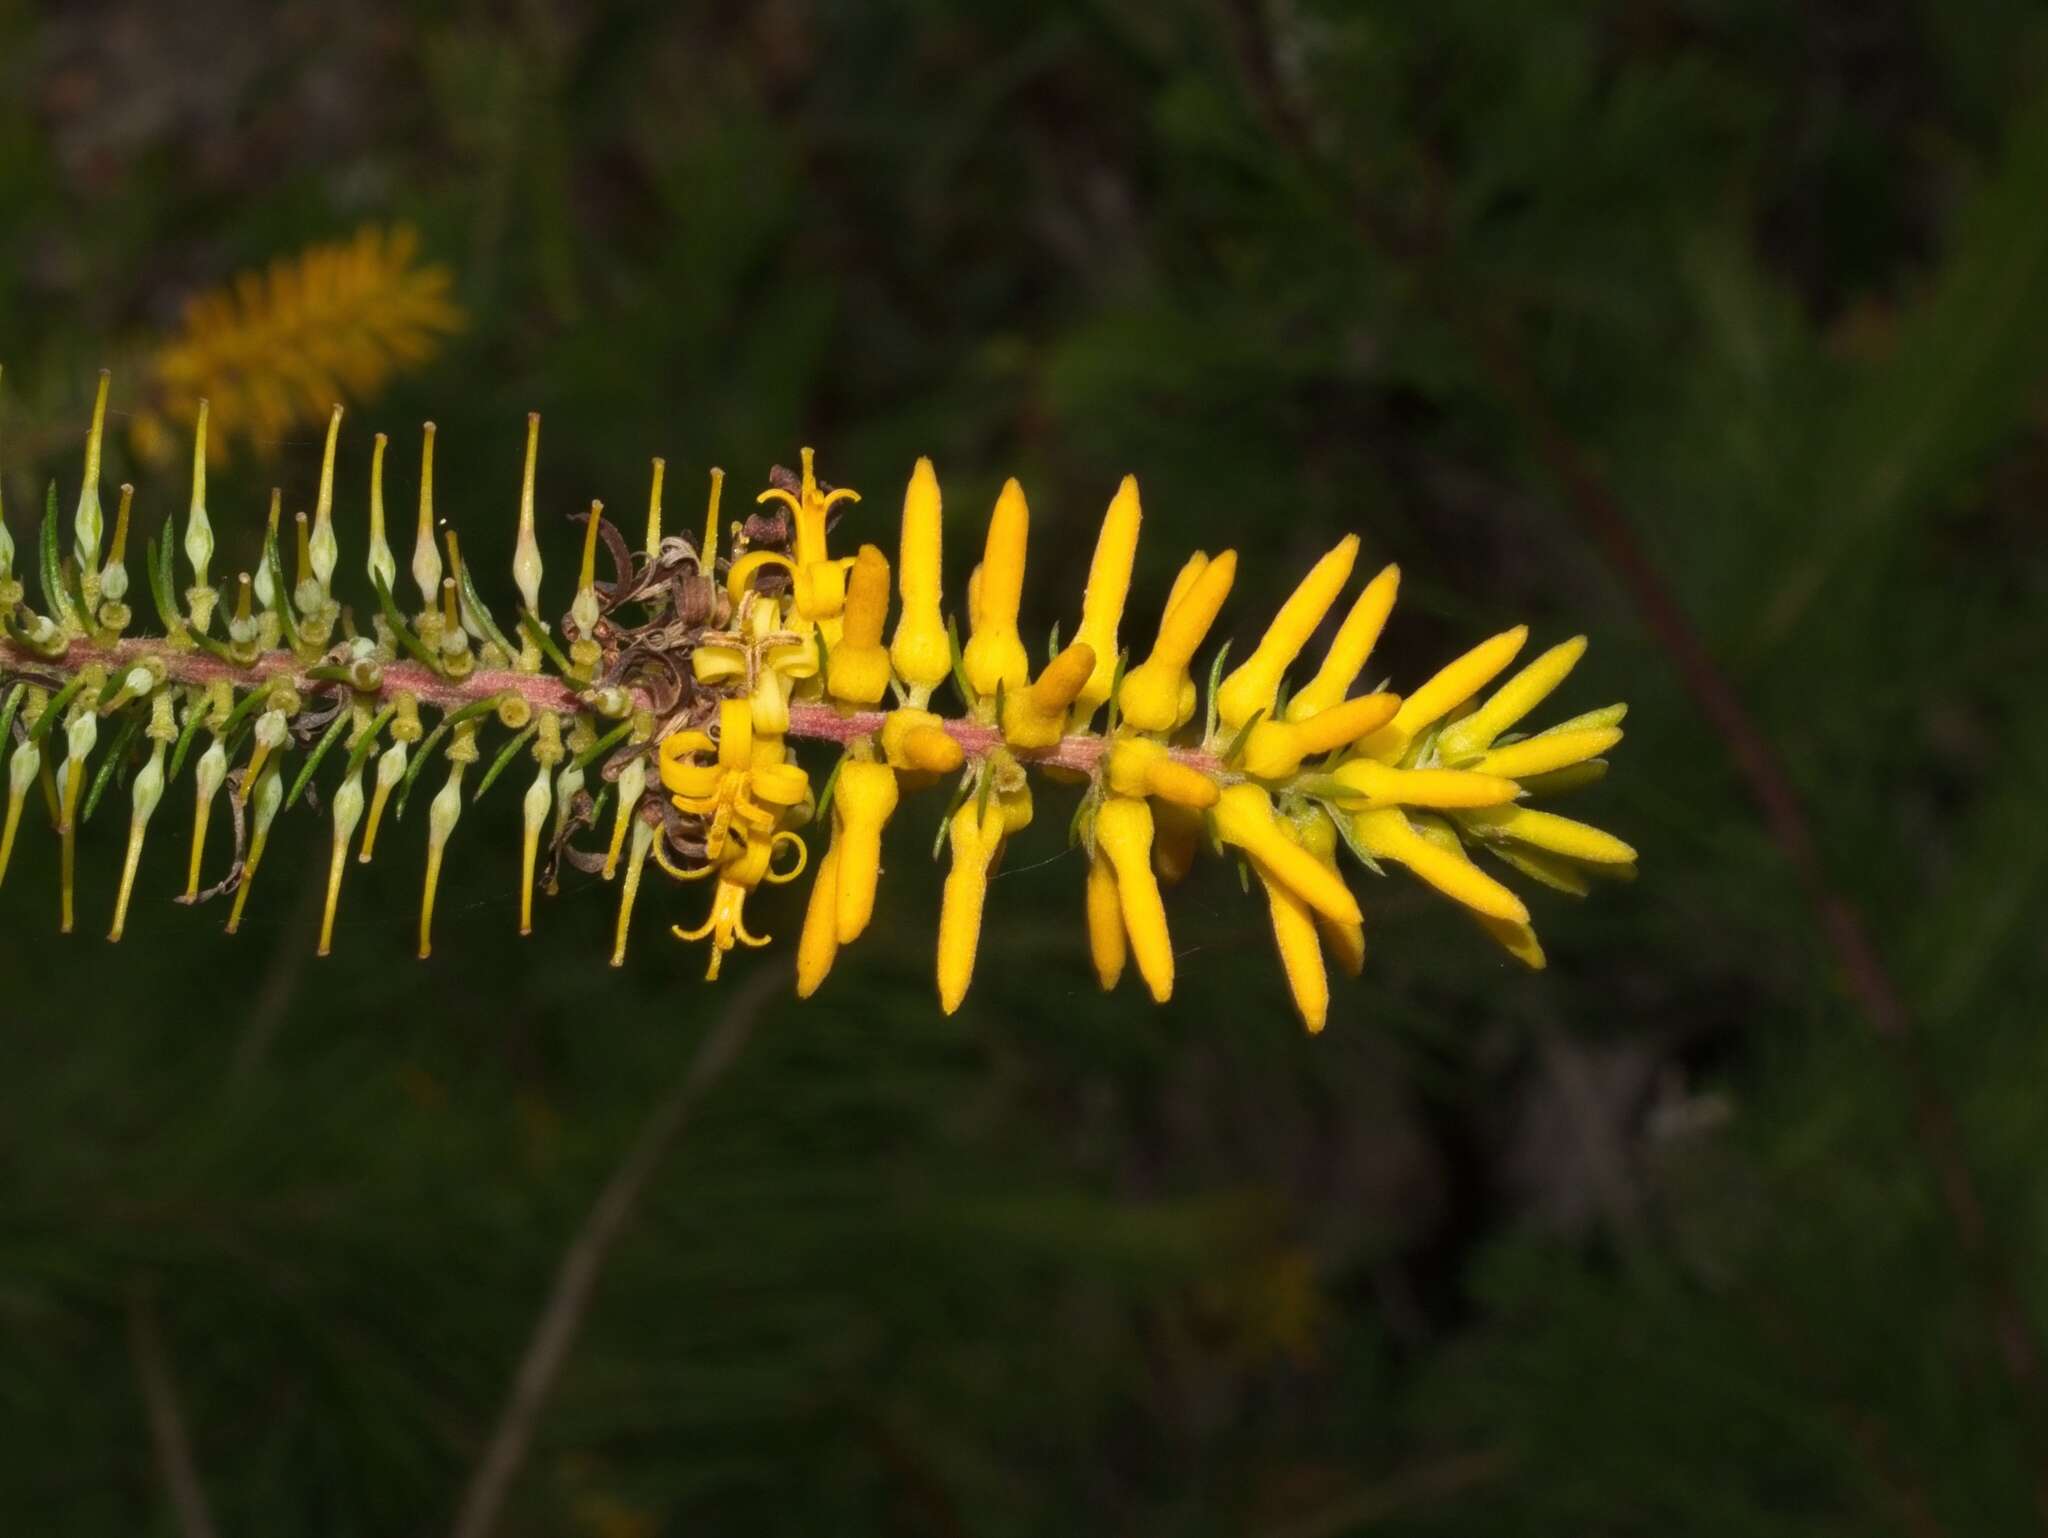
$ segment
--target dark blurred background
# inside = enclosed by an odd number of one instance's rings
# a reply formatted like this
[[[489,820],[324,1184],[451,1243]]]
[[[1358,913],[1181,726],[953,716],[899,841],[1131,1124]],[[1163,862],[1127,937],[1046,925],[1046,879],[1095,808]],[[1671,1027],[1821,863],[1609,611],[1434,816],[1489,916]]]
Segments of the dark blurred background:
[[[503,1533],[1041,1534],[1973,1534],[2042,1530],[2048,1395],[2033,1342],[2048,1296],[2043,1139],[2048,427],[2048,13],[2016,0],[1391,5],[1285,0],[613,5],[0,4],[0,465],[18,544],[48,475],[73,494],[94,369],[117,365],[111,481],[136,475],[140,530],[185,506],[185,470],[132,452],[149,359],[191,295],[365,224],[412,224],[470,319],[433,360],[350,407],[341,470],[344,587],[357,582],[369,432],[395,435],[390,486],[406,564],[418,422],[440,423],[439,501],[487,572],[509,554],[525,412],[544,413],[540,488],[556,608],[566,604],[576,508],[602,496],[635,529],[651,453],[668,456],[671,519],[693,522],[711,463],[748,493],[803,443],[868,498],[850,526],[887,546],[912,458],[939,463],[956,585],[1002,476],[1023,478],[1037,523],[1026,617],[1072,624],[1095,522],[1122,472],[1139,474],[1148,514],[1133,615],[1150,617],[1187,549],[1239,547],[1238,642],[1343,530],[1407,573],[1383,662],[1398,686],[1513,620],[1594,642],[1563,703],[1632,702],[1628,741],[1584,812],[1643,851],[1636,885],[1534,901],[1552,969],[1527,975],[1413,882],[1360,875],[1375,954],[1312,1040],[1290,1011],[1260,905],[1215,865],[1170,896],[1183,987],[1169,1008],[1095,991],[1057,792],[994,886],[976,991],[950,1021],[932,998],[935,797],[905,803],[874,929],[812,1002],[774,1001],[659,1166],[612,1252],[510,1490]],[[698,917],[702,893],[650,887],[629,965],[607,969],[613,889],[577,875],[515,944],[516,790],[497,790],[457,830],[433,962],[411,961],[423,818],[416,810],[345,890],[335,958],[311,958],[327,823],[302,809],[282,820],[240,938],[178,906],[190,781],[167,795],[123,946],[104,944],[125,810],[86,832],[80,934],[57,941],[54,843],[32,817],[0,904],[0,1511],[10,1532],[200,1534],[164,1476],[164,1385],[219,1534],[414,1534],[447,1529],[589,1204],[754,973],[786,973],[802,900],[783,893],[758,920],[784,940],[710,988],[665,925]],[[210,499],[227,571],[253,559],[268,484],[305,506],[318,466],[319,424],[234,448]],[[1756,741],[1803,803],[1812,852],[1756,810]],[[1687,635],[1746,701],[1754,742],[1682,681]],[[1864,918],[1874,957],[1807,890],[1815,872]]]

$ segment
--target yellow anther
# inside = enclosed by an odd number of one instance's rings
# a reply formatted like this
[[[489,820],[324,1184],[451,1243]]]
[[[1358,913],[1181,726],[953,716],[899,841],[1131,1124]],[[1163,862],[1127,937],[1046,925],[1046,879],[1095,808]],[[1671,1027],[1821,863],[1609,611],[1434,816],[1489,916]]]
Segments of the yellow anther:
[[[899,795],[895,771],[884,764],[849,760],[842,762],[832,804],[838,831],[833,846],[838,859],[837,934],[839,944],[850,944],[862,934],[872,918],[880,867],[881,835],[898,804]]]
[[[1623,733],[1617,726],[1564,732],[1545,733],[1487,751],[1475,760],[1472,767],[1480,771],[1516,779],[1558,771],[1599,756],[1621,740]]]
[[[1402,770],[1367,759],[1353,759],[1339,766],[1332,775],[1358,797],[1341,801],[1347,810],[1368,810],[1394,806],[1445,808],[1480,808],[1498,806],[1514,800],[1521,789],[1512,779],[1465,770],[1431,769]]]
[[[1166,610],[1152,653],[1145,662],[1125,675],[1118,697],[1123,720],[1141,731],[1167,732],[1184,722],[1192,710],[1192,682],[1187,671],[1190,661],[1203,642],[1232,586],[1236,564],[1236,552],[1228,550],[1204,563]],[[1183,568],[1183,578],[1194,565]]]
[[[1219,839],[1242,848],[1318,912],[1344,924],[1359,922],[1362,916],[1355,899],[1338,874],[1304,850],[1283,831],[1267,791],[1253,784],[1238,784],[1222,790],[1214,814]]]
[[[972,980],[990,868],[1000,850],[1006,831],[1005,812],[993,797],[984,808],[972,796],[955,811],[949,825],[951,864],[944,886],[937,947],[937,984],[943,1011],[949,1015],[958,1009]]]
[[[1400,705],[1399,697],[1391,694],[1371,694],[1346,700],[1305,719],[1290,721],[1259,719],[1248,735],[1242,763],[1246,773],[1260,779],[1279,780],[1293,776],[1306,758],[1346,747],[1391,721]]]
[[[1102,988],[1106,991],[1113,990],[1121,976],[1127,957],[1127,944],[1114,868],[1105,849],[1098,847],[1090,858],[1085,887],[1085,908],[1091,957]]]
[[[1326,709],[1342,701],[1358,677],[1375,646],[1394,605],[1400,580],[1399,566],[1389,564],[1366,585],[1341,624],[1316,675],[1289,699],[1286,718],[1297,721]]]
[[[1005,740],[1012,748],[1047,749],[1057,745],[1065,733],[1069,708],[1094,672],[1096,658],[1092,646],[1078,640],[1063,650],[1027,687],[1005,693],[1001,725]]]
[[[1164,1002],[1171,996],[1174,978],[1174,958],[1163,905],[1150,861],[1155,826],[1149,804],[1141,799],[1111,795],[1105,799],[1095,815],[1094,840],[1097,850],[1106,853],[1115,870],[1117,894],[1124,928],[1139,971],[1155,1001]]]
[[[971,687],[984,698],[993,698],[999,686],[1011,691],[1024,687],[1029,679],[1029,656],[1017,630],[1028,539],[1029,513],[1021,486],[1013,477],[1003,486],[990,520],[971,616],[972,633],[963,650],[963,669]]]
[[[1216,699],[1217,715],[1224,726],[1234,732],[1261,710],[1271,712],[1281,680],[1339,595],[1352,570],[1359,544],[1357,535],[1348,535],[1318,561],[1278,611],[1256,649],[1219,684]]]
[[[1475,912],[1509,922],[1527,924],[1529,916],[1526,906],[1513,892],[1483,872],[1459,851],[1448,850],[1420,834],[1400,808],[1385,808],[1357,813],[1350,818],[1353,836],[1368,853],[1405,864],[1414,875]]]
[[[855,705],[877,704],[887,691],[891,670],[890,656],[881,643],[889,599],[889,569],[886,557],[873,545],[863,545],[853,562],[847,589],[843,628],[839,641],[831,647],[827,667],[827,690],[836,699]]]
[[[930,458],[921,457],[916,463],[904,497],[897,577],[902,606],[890,651],[897,674],[909,687],[926,695],[949,676],[951,665],[950,645],[941,608],[941,494]]]
[[[1560,685],[1583,656],[1588,639],[1580,635],[1551,648],[1516,673],[1473,713],[1447,726],[1438,738],[1437,752],[1444,761],[1455,763],[1486,751],[1500,735],[1512,728]]]
[[[1073,702],[1074,721],[1083,727],[1110,695],[1116,662],[1118,629],[1129,590],[1142,515],[1137,478],[1127,475],[1122,481],[1105,514],[1091,562],[1076,641],[1086,643],[1093,649],[1094,668]]]

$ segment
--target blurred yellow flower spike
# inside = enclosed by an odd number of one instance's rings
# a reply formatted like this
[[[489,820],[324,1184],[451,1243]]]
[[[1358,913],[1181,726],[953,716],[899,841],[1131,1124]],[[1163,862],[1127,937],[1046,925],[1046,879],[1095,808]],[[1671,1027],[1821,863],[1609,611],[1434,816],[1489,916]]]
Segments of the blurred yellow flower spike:
[[[1137,481],[1124,477],[1100,521],[1074,636],[1034,676],[1020,628],[1031,514],[1022,485],[1004,482],[954,618],[946,610],[940,486],[930,459],[918,459],[906,486],[894,564],[879,541],[832,553],[832,519],[857,493],[825,482],[809,447],[757,496],[763,512],[720,528],[721,471],[714,471],[702,536],[662,532],[663,460],[656,460],[640,552],[591,504],[573,603],[552,622],[542,611],[536,478],[538,418],[529,419],[512,562],[517,623],[503,631],[432,502],[433,427],[422,438],[416,615],[398,609],[383,504],[384,433],[375,435],[367,492],[372,631],[335,642],[340,540],[359,522],[334,498],[345,420],[338,406],[257,397],[197,404],[187,529],[153,540],[141,580],[164,626],[160,638],[129,636],[131,487],[108,524],[96,484],[102,432],[127,403],[97,404],[70,536],[74,585],[45,533],[50,615],[20,609],[0,641],[0,742],[12,741],[0,859],[3,880],[31,790],[46,780],[61,828],[64,916],[75,907],[76,830],[115,771],[130,768],[133,798],[112,935],[127,929],[134,875],[169,780],[192,773],[187,901],[234,892],[238,911],[270,835],[325,760],[342,766],[329,797],[325,953],[351,841],[366,861],[390,806],[395,819],[437,751],[450,769],[430,806],[420,951],[428,952],[435,895],[459,815],[525,750],[536,770],[520,804],[520,932],[532,930],[532,889],[554,890],[565,859],[619,883],[613,962],[622,962],[645,869],[703,886],[709,904],[674,934],[707,945],[712,978],[732,951],[770,943],[746,909],[753,892],[815,872],[796,947],[797,988],[809,997],[884,909],[887,842],[904,798],[957,777],[939,840],[949,850],[934,972],[942,1009],[961,1008],[976,969],[991,875],[1033,820],[1035,776],[1079,788],[1071,835],[1087,855],[1081,887],[1088,960],[1105,990],[1133,970],[1155,1001],[1172,998],[1177,966],[1161,891],[1185,879],[1205,846],[1227,854],[1262,891],[1289,996],[1310,1031],[1323,1030],[1335,1011],[1329,964],[1355,975],[1367,959],[1363,914],[1340,860],[1380,874],[1395,864],[1466,909],[1491,938],[1529,967],[1545,965],[1527,904],[1498,873],[1574,898],[1635,874],[1637,850],[1602,829],[1531,804],[1599,783],[1622,736],[1623,706],[1602,706],[1533,732],[1522,724],[1567,683],[1587,652],[1584,636],[1550,646],[1504,679],[1528,638],[1519,625],[1482,640],[1412,689],[1357,686],[1394,609],[1401,571],[1385,564],[1346,602],[1363,541],[1346,535],[1311,565],[1234,669],[1196,667],[1237,578],[1237,552],[1195,552],[1178,568],[1141,661],[1122,637],[1143,519]],[[216,588],[204,470],[223,433],[287,418],[328,421],[318,495],[288,588],[277,522],[257,571]],[[224,790],[242,846],[227,880],[207,887],[208,833]],[[357,279],[410,269],[410,247],[368,243],[347,258]],[[421,339],[450,323],[424,281],[409,290]],[[1289,675],[1332,616],[1341,615],[1312,675],[1290,691]],[[815,790],[805,742],[839,754]],[[19,589],[9,537],[0,538],[0,579]],[[297,290],[289,273],[263,301],[275,310]],[[598,547],[611,550],[614,579],[599,580]],[[828,842],[810,862],[813,824]]]

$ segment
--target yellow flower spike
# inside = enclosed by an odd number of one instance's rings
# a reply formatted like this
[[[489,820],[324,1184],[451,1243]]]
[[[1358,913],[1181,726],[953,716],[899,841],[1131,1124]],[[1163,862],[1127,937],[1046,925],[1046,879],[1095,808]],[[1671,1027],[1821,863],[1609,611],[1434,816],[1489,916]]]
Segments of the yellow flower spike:
[[[1162,799],[1154,805],[1155,833],[1153,851],[1153,866],[1163,885],[1172,886],[1182,880],[1192,868],[1204,831],[1200,811]]]
[[[1251,865],[1266,893],[1275,943],[1294,1002],[1310,1034],[1320,1033],[1328,1020],[1329,987],[1316,920],[1318,915],[1288,882],[1275,874],[1264,861],[1254,857]]]
[[[1354,811],[1403,806],[1464,809],[1499,806],[1514,800],[1521,787],[1511,779],[1469,770],[1393,768],[1369,759],[1353,759],[1339,766],[1331,776],[1357,795],[1357,799],[1341,798],[1345,810]]]
[[[1203,642],[1233,584],[1236,566],[1236,551],[1226,550],[1212,560],[1205,561],[1176,600],[1169,603],[1150,657],[1124,677],[1118,699],[1123,720],[1140,731],[1169,732],[1186,720],[1192,708],[1192,682],[1187,671],[1190,661]],[[1193,560],[1183,570],[1183,576],[1195,566]]]
[[[1533,970],[1544,970],[1548,961],[1533,928],[1528,922],[1498,917],[1468,909],[1478,926],[1514,958]],[[1455,860],[1469,861],[1458,835],[1448,824],[1434,817],[1422,817],[1413,820],[1413,826],[1420,836]]]
[[[971,796],[954,812],[949,825],[951,864],[944,886],[937,947],[937,984],[943,1012],[949,1015],[957,1011],[972,980],[990,868],[1002,844],[1007,829],[1004,809],[993,797],[984,808]]]
[[[1029,682],[1029,657],[1017,629],[1028,540],[1029,512],[1021,485],[1013,477],[1004,484],[991,517],[971,617],[972,633],[962,652],[963,671],[971,687],[985,698],[993,698],[1000,686],[1009,691],[1023,688]]]
[[[797,992],[800,999],[812,996],[822,984],[834,963],[839,946],[837,913],[838,899],[838,846],[836,840],[821,863],[811,889],[796,956]]]
[[[841,764],[832,807],[839,827],[832,846],[837,862],[836,932],[839,945],[850,944],[864,932],[872,917],[880,868],[880,850],[882,831],[897,808],[899,795],[895,771],[884,764],[849,759]]]
[[[912,691],[913,702],[920,705],[951,672],[951,651],[941,607],[942,501],[931,459],[922,456],[916,463],[904,497],[897,579],[902,606],[890,651],[897,674]]]
[[[1389,760],[1399,757],[1422,731],[1457,708],[1486,685],[1511,662],[1527,639],[1527,626],[1518,626],[1487,639],[1444,667],[1404,699],[1393,720],[1362,744],[1362,751],[1372,756]]]
[[[1127,943],[1115,871],[1106,851],[1098,847],[1090,858],[1085,884],[1085,907],[1091,959],[1104,992],[1113,990],[1120,979],[1127,959]]]
[[[1278,611],[1255,650],[1219,684],[1216,697],[1217,716],[1225,728],[1234,732],[1260,711],[1271,711],[1282,679],[1340,594],[1350,575],[1360,543],[1356,534],[1347,536],[1321,557]]]
[[[1095,816],[1094,839],[1097,850],[1106,854],[1114,868],[1118,900],[1124,928],[1140,974],[1156,1002],[1166,1002],[1171,996],[1174,979],[1174,958],[1163,905],[1150,862],[1155,825],[1147,801],[1114,795],[1104,799]]]
[[[1111,789],[1119,795],[1150,797],[1198,811],[1213,806],[1221,790],[1216,781],[1202,771],[1171,759],[1164,745],[1147,738],[1120,735],[1110,748],[1105,773]]]
[[[1623,733],[1617,726],[1568,732],[1542,734],[1487,751],[1471,764],[1475,770],[1515,779],[1557,771],[1599,756],[1621,740]]]
[[[1340,923],[1360,923],[1362,916],[1355,898],[1335,870],[1322,864],[1284,832],[1267,790],[1253,784],[1237,784],[1222,791],[1214,811],[1217,834],[1222,841],[1242,848],[1318,912]]]
[[[1555,854],[1597,865],[1625,865],[1634,863],[1638,855],[1632,846],[1604,831],[1575,820],[1524,806],[1504,806],[1465,813],[1463,820],[1482,836],[1509,838]]]
[[[1074,639],[1092,647],[1094,667],[1072,703],[1076,727],[1084,727],[1111,694],[1118,651],[1117,635],[1130,584],[1142,516],[1139,489],[1135,476],[1126,475],[1106,511],[1092,559],[1083,600],[1082,617]]]
[[[1356,840],[1370,855],[1403,863],[1418,878],[1477,913],[1510,922],[1526,924],[1530,918],[1525,904],[1512,891],[1477,868],[1461,851],[1445,849],[1422,835],[1399,807],[1360,812],[1351,817],[1351,829]]]
[[[1065,734],[1069,708],[1092,677],[1096,664],[1095,650],[1085,641],[1075,641],[1054,658],[1028,687],[1006,692],[1000,725],[1006,742],[1012,747],[1032,750],[1054,748]]]
[[[958,770],[964,762],[964,751],[958,741],[943,729],[941,717],[929,711],[904,707],[891,712],[886,716],[879,736],[885,759],[894,769],[931,774],[944,774]]]
[[[1355,697],[1300,720],[1286,721],[1261,718],[1247,736],[1242,762],[1245,772],[1258,779],[1283,780],[1295,775],[1305,758],[1346,747],[1385,725],[1396,714],[1400,701],[1397,695],[1382,693]]]
[[[833,698],[856,706],[870,706],[880,702],[887,690],[891,672],[890,656],[881,644],[889,600],[890,571],[886,557],[874,545],[863,545],[855,558],[847,585],[843,628],[839,640],[828,653],[826,688]]]
[[[1444,762],[1455,763],[1487,751],[1498,737],[1517,724],[1561,684],[1584,655],[1588,641],[1583,634],[1552,647],[1516,673],[1471,714],[1447,726],[1438,738],[1437,753]]]
[[[1285,713],[1289,721],[1300,721],[1328,709],[1344,700],[1374,649],[1395,602],[1400,580],[1400,567],[1389,564],[1366,585],[1341,624],[1314,678],[1291,696]]]

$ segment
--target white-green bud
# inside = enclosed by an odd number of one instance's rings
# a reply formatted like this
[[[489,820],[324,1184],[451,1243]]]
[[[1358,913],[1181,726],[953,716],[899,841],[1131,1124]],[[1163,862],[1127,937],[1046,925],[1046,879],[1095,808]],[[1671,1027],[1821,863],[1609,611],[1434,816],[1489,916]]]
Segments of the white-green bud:
[[[132,785],[133,825],[138,828],[146,825],[161,800],[164,782],[164,770],[163,763],[165,744],[159,741],[154,744],[151,758],[136,775]]]
[[[256,569],[252,575],[254,596],[258,605],[265,609],[274,608],[276,600],[276,589],[271,576],[270,563],[267,559],[259,559],[256,563]]]
[[[39,743],[25,738],[18,746],[10,759],[9,772],[9,788],[11,797],[24,797],[40,771],[42,758]]]
[[[287,736],[287,724],[283,711],[276,709],[267,709],[260,715],[254,730],[255,742],[272,752],[284,744]]]
[[[206,506],[206,476],[208,403],[203,398],[199,404],[193,459],[191,500],[184,540],[184,550],[193,572],[195,587],[210,588],[209,569],[216,544]]]
[[[198,799],[202,802],[210,802],[224,783],[227,767],[225,747],[219,737],[215,737],[206,752],[202,754],[195,769],[195,786]]]
[[[331,802],[336,846],[347,846],[359,822],[364,808],[364,794],[360,775],[350,775],[337,789]]]
[[[111,560],[100,573],[100,591],[102,599],[115,603],[121,603],[125,598],[129,583],[125,562],[120,560]]]
[[[392,742],[379,757],[377,771],[379,784],[388,790],[397,785],[404,775],[408,759],[408,744],[402,740]]]
[[[97,713],[87,709],[74,717],[66,724],[67,742],[67,765],[74,761],[82,764],[96,745],[99,730]]]
[[[255,792],[253,827],[254,836],[261,837],[266,834],[282,803],[284,793],[283,774],[272,772],[264,775]]]
[[[525,794],[523,805],[523,819],[525,831],[530,835],[536,834],[546,818],[551,804],[550,772],[547,765],[543,764],[538,767],[538,773]]]
[[[463,767],[459,762],[452,765],[450,776],[430,805],[429,835],[431,848],[438,848],[446,844],[460,817],[462,808],[461,784]]]

